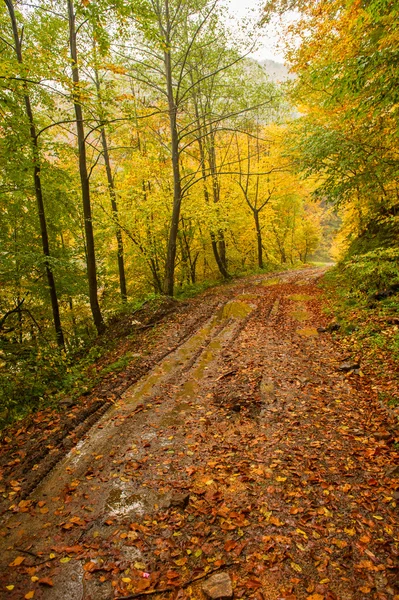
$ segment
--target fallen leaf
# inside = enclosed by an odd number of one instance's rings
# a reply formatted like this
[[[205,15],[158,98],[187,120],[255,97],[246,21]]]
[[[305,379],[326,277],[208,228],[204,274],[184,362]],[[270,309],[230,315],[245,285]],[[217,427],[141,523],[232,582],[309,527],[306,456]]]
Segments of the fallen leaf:
[[[24,562],[25,558],[26,557],[17,556],[12,563],[9,564],[10,567],[22,565],[21,564]]]

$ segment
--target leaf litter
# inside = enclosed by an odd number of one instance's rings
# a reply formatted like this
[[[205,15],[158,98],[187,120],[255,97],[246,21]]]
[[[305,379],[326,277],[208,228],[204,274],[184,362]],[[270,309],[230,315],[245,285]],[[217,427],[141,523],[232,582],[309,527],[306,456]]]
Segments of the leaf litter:
[[[197,329],[195,344],[188,339],[171,357],[175,368],[157,371],[157,379],[145,388],[145,381],[129,389],[42,483],[29,498],[12,503],[3,519],[1,534],[2,587],[6,598],[117,598],[203,598],[202,585],[213,572],[229,573],[236,598],[309,600],[398,599],[398,531],[397,508],[399,481],[395,468],[398,462],[398,433],[391,418],[374,395],[372,371],[362,377],[337,371],[343,355],[340,346],[328,333],[319,336],[301,335],[294,313],[298,299],[305,305],[310,329],[326,325],[322,293],[315,283],[321,270],[307,269],[280,274],[277,283],[262,285],[268,278],[250,277],[231,285],[228,297],[222,287],[203,293],[202,302],[218,300],[215,316]],[[245,306],[235,311],[227,303],[245,297]],[[16,491],[24,481],[13,481]]]

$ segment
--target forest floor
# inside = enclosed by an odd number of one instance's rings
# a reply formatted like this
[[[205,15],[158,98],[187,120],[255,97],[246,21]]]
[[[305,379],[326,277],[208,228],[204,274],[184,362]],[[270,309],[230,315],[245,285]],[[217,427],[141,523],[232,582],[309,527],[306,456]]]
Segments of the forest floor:
[[[116,598],[202,599],[208,597],[308,600],[399,599],[398,570],[399,434],[394,417],[377,400],[375,374],[347,364],[357,358],[327,330],[326,298],[317,283],[324,269],[309,268],[270,276],[254,276],[212,289],[186,304],[147,337],[148,349],[143,364],[125,370],[95,391],[103,416],[81,404],[64,410],[77,427],[73,428],[50,411],[11,428],[0,452],[3,477],[0,540],[0,597],[13,599],[76,600],[109,600]],[[93,394],[87,399],[88,407],[94,403]]]

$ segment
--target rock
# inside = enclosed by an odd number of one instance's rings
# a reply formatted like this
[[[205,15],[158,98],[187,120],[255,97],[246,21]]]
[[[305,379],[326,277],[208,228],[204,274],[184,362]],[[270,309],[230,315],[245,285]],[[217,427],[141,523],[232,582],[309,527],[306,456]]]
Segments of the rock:
[[[229,599],[233,597],[233,592],[232,585],[230,577],[227,573],[219,573],[212,576],[203,584],[202,589],[207,598],[210,598],[211,600],[222,599]]]
[[[59,403],[59,404],[63,406],[70,407],[74,405],[75,404],[74,400],[70,397],[66,397],[62,399],[61,399]]]
[[[386,472],[386,476],[391,477],[399,477],[399,465],[397,465],[390,467]]]
[[[186,508],[188,504],[190,499],[190,495],[187,493],[182,492],[184,493],[176,493],[172,494],[169,498],[167,498],[163,505],[166,508],[171,508],[171,507],[184,509]]]
[[[359,362],[355,361],[348,361],[341,363],[338,368],[339,371],[344,372],[354,371],[360,369],[360,365]]]

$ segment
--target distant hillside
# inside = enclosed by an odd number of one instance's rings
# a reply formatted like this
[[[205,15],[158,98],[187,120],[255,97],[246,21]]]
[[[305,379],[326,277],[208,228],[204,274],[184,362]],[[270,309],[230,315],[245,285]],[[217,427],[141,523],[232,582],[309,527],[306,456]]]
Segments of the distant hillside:
[[[278,83],[288,79],[292,79],[293,75],[289,73],[288,68],[282,63],[277,62],[273,60],[268,59],[264,59],[259,61],[259,62],[264,68],[272,81]]]

